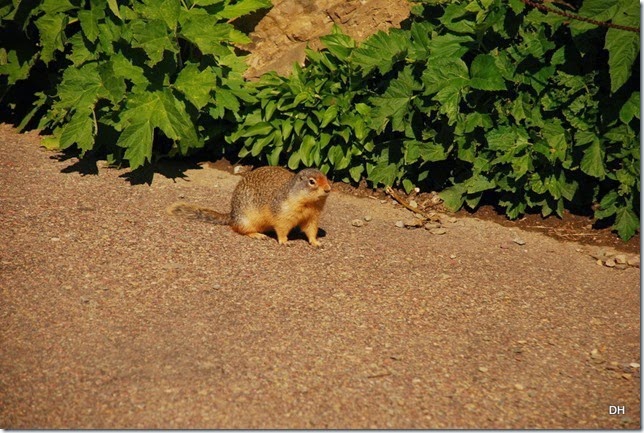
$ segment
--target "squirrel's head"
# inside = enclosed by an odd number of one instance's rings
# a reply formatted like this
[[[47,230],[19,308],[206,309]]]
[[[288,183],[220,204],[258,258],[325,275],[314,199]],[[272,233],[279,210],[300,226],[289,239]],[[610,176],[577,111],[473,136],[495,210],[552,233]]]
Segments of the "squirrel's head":
[[[326,196],[331,190],[331,185],[327,177],[320,171],[316,169],[309,168],[303,170],[296,174],[297,181],[301,188],[318,197]]]

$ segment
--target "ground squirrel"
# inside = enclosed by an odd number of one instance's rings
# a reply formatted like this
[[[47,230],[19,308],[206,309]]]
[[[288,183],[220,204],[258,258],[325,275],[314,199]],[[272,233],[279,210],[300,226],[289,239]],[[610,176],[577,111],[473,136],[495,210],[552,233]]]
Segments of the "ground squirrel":
[[[321,245],[317,238],[319,218],[331,188],[330,182],[320,170],[308,168],[295,174],[281,167],[268,166],[261,167],[246,174],[238,184],[233,193],[231,203],[231,211],[228,215],[208,208],[182,202],[176,203],[166,209],[169,214],[203,220],[217,224],[228,225],[236,232],[258,239],[268,239],[264,232],[275,230],[279,244],[286,244],[289,231],[298,226],[307,237],[310,244],[317,247]]]

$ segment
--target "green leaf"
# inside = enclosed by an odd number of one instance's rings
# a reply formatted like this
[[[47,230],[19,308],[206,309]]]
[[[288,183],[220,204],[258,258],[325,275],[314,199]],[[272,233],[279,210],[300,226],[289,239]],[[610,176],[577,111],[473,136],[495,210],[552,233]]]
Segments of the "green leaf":
[[[91,150],[94,144],[94,138],[93,123],[91,115],[86,110],[76,112],[72,118],[63,128],[60,138],[60,148],[65,149],[76,143],[78,147],[84,151]]]
[[[443,146],[443,145],[437,143],[431,142],[418,142],[419,150],[419,154],[423,161],[430,161],[432,162],[443,161],[447,159],[447,155]]]
[[[98,71],[97,63],[88,63],[80,68],[70,67],[65,70],[61,84],[58,87],[58,93],[57,95],[60,99],[58,106],[67,109],[85,110],[93,107],[96,102],[99,98],[108,96]]]
[[[615,223],[613,228],[616,229],[620,238],[624,240],[628,240],[633,237],[635,233],[639,230],[639,219],[632,209],[629,207],[624,206],[617,209]]]
[[[452,88],[459,91],[469,83],[469,75],[467,65],[459,58],[455,59],[451,58],[429,61],[428,64],[422,76],[422,81],[425,86],[424,94],[431,94],[436,93],[448,87]]]
[[[640,120],[640,92],[633,92],[625,103],[620,110],[619,115],[620,119],[623,123],[628,124],[635,117]]]
[[[449,210],[454,212],[458,210],[462,207],[465,200],[466,188],[463,184],[458,184],[451,187],[445,189],[438,194],[443,201],[444,206]]]
[[[603,179],[606,175],[606,170],[604,164],[604,152],[598,137],[594,136],[590,145],[585,150],[580,165],[581,170],[585,173],[596,178]]]
[[[359,47],[353,50],[351,57],[352,61],[363,69],[363,75],[367,75],[376,67],[382,75],[392,70],[394,63],[405,56],[410,45],[410,42],[406,33],[397,29],[392,29],[389,34],[379,31],[361,43]]]
[[[133,123],[126,127],[120,135],[116,145],[126,148],[124,156],[129,162],[131,170],[133,170],[143,165],[147,161],[151,161],[152,147],[153,127],[149,119]]]
[[[608,62],[609,66],[611,82],[611,92],[615,92],[627,82],[633,72],[633,65],[640,52],[640,43],[639,34],[611,28],[606,33],[605,48],[609,54]],[[639,17],[639,7],[638,10],[638,19]],[[639,19],[636,24],[639,25]],[[633,4],[638,5],[634,1]]]
[[[30,70],[30,61],[26,61],[21,64],[16,50],[11,50],[7,53],[5,62],[0,61],[0,75],[6,75],[8,78],[8,84],[11,85],[28,77]],[[5,49],[4,48],[0,48],[0,52]]]
[[[334,24],[332,28],[332,33],[326,36],[322,36],[320,40],[329,51],[335,56],[342,60],[346,60],[349,56],[356,45],[354,40],[349,36],[343,33],[340,27]]]
[[[210,67],[200,71],[198,65],[194,63],[187,63],[177,76],[174,85],[175,88],[185,95],[186,99],[192,103],[197,109],[201,109],[212,99],[210,93],[215,89],[216,77]]]
[[[338,109],[337,105],[330,105],[325,111],[322,117],[321,123],[320,124],[320,128],[324,128],[325,127],[330,123],[337,118],[338,114]]]
[[[494,57],[487,55],[479,54],[473,61],[470,68],[470,73],[471,77],[470,84],[472,88],[489,91],[500,90],[506,90],[505,82],[501,75],[501,72],[497,66]]]
[[[350,175],[354,182],[358,182],[361,180],[362,174],[364,170],[364,166],[361,164],[351,167],[349,170]]]
[[[151,158],[153,128],[158,128],[169,138],[177,142],[182,153],[185,154],[190,147],[200,147],[204,144],[197,135],[192,121],[181,102],[177,100],[169,89],[158,91],[135,94],[127,101],[126,108],[121,115],[122,123],[127,125],[118,140],[117,145],[128,148],[125,156],[135,168]],[[142,139],[141,143],[134,143],[138,139]]]
[[[216,14],[220,17],[226,19],[234,19],[258,10],[261,9],[270,8],[273,4],[268,0],[242,0],[232,5],[228,5],[224,7],[224,9]]]
[[[104,11],[105,4],[95,0],[90,2],[90,10],[82,10],[78,11],[78,17],[83,33],[88,40],[93,43],[97,40],[100,32],[98,27],[99,21],[105,18],[105,9]]]
[[[270,123],[266,122],[259,122],[247,128],[242,130],[241,137],[251,137],[259,135],[264,136],[268,134],[273,131],[274,127]]]
[[[152,20],[162,20],[169,29],[173,30],[176,28],[181,9],[181,4],[179,0],[144,0],[145,5],[137,8],[145,18]]]
[[[400,72],[395,80],[392,80],[389,86],[381,97],[375,97],[371,99],[374,108],[372,114],[372,127],[378,131],[382,131],[390,120],[394,131],[405,131],[405,117],[408,112],[408,106],[412,99],[415,92],[421,89],[421,85],[414,78],[410,68],[405,68]]]
[[[42,46],[41,54],[41,58],[45,63],[49,63],[53,58],[55,51],[63,51],[64,49],[65,36],[64,31],[68,21],[68,17],[61,13],[44,15],[35,22],[40,34],[40,42]]]
[[[162,60],[163,54],[166,50],[176,54],[179,51],[175,41],[171,38],[166,25],[162,20],[153,20],[149,21],[137,20],[131,23],[132,41],[132,46],[136,48],[142,48],[150,60],[147,62],[149,66],[153,66]]]

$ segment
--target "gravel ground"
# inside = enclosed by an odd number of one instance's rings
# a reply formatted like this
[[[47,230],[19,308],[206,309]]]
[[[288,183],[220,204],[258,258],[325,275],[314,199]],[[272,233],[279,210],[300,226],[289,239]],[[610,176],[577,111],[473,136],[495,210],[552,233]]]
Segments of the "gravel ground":
[[[522,232],[468,217],[445,224],[445,235],[396,227],[395,222],[410,217],[408,212],[389,203],[332,193],[322,219],[324,249],[316,250],[299,238],[285,245],[241,237],[225,227],[170,218],[163,209],[175,200],[196,201],[225,211],[237,177],[205,166],[194,166],[173,178],[156,173],[151,184],[133,184],[127,172],[61,158],[38,147],[35,134],[21,135],[2,124],[0,167],[0,428],[480,428],[640,428],[640,268],[616,269],[596,264],[591,247],[557,241],[536,233]],[[369,215],[373,219],[359,228],[350,223]],[[623,407],[623,413],[611,415],[611,407]]]

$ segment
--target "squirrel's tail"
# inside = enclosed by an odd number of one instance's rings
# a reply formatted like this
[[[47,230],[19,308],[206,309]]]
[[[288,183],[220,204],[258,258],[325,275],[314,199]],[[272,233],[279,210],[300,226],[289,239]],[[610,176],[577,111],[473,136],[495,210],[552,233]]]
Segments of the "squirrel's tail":
[[[169,206],[166,210],[168,214],[172,215],[205,221],[211,223],[223,225],[229,225],[231,220],[230,218],[230,214],[221,213],[209,208],[187,203],[178,202]]]

